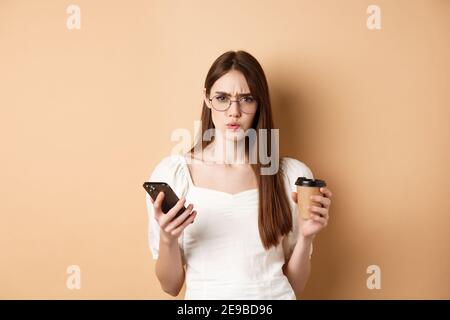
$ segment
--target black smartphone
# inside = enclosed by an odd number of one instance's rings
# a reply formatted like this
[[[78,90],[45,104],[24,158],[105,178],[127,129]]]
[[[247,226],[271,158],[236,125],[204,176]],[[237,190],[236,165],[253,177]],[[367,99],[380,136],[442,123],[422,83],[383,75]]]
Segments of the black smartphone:
[[[161,210],[165,214],[179,201],[178,197],[170,186],[170,185],[164,182],[144,182],[143,186],[153,200],[157,200],[156,199],[160,191],[164,192],[165,197],[164,197]],[[186,207],[182,207],[179,211],[175,216],[174,219],[182,214],[186,209]]]

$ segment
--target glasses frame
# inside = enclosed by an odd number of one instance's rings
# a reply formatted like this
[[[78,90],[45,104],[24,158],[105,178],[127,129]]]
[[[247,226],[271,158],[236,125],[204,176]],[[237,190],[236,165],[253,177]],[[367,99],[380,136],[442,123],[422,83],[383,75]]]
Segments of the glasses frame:
[[[256,105],[255,111],[253,112],[247,112],[243,111],[241,106],[240,99],[246,98],[250,96],[244,96],[242,97],[238,100],[231,100],[231,97],[229,101],[228,107],[223,110],[219,110],[214,107],[212,101],[212,100],[218,96],[220,96],[223,94],[219,94],[212,97],[213,98],[208,98],[209,101],[212,108],[217,111],[220,112],[225,112],[230,108],[232,103],[235,102],[237,103],[241,112],[247,114],[254,114],[257,112],[258,104],[257,100],[256,99],[252,97],[255,101]]]

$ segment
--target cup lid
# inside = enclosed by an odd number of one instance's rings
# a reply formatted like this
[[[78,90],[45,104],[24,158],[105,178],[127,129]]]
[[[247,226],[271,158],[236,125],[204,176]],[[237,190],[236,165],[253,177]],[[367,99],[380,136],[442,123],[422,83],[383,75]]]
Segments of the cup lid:
[[[324,180],[316,179],[309,179],[305,177],[298,177],[298,178],[295,183],[295,184],[299,186],[318,187],[325,187],[326,185],[325,181]]]

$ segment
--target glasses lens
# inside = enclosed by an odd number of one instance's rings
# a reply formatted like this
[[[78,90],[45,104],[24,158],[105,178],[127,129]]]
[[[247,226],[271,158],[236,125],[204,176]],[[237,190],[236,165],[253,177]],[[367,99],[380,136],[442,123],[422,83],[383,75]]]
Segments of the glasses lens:
[[[221,95],[213,97],[211,102],[214,109],[219,110],[217,111],[222,111],[227,109],[230,103],[230,98],[226,96],[222,96]]]
[[[249,96],[245,97],[243,97],[239,100],[240,102],[241,111],[245,113],[252,113],[256,112],[256,109],[257,105],[256,101],[253,97]]]

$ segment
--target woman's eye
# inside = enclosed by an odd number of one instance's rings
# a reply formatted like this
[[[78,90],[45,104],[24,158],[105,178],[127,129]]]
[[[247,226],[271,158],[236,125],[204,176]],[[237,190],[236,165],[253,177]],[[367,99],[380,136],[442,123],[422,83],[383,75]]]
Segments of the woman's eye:
[[[253,103],[254,101],[253,97],[244,97],[243,100],[243,102],[248,103]]]
[[[221,102],[225,101],[226,99],[226,97],[224,96],[217,96],[216,99]]]

